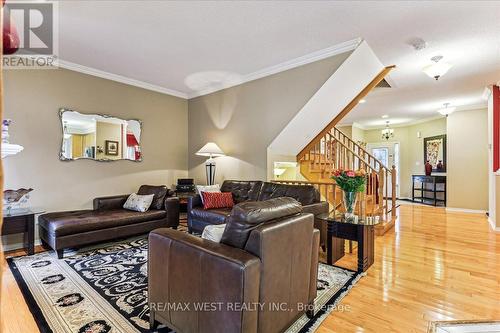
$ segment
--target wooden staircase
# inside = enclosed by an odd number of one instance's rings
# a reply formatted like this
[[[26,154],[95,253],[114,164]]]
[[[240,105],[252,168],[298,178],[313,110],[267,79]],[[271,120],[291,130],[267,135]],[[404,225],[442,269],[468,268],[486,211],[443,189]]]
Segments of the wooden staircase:
[[[378,217],[381,222],[375,229],[377,235],[382,235],[395,225],[396,213],[396,170],[394,166],[389,167],[384,165],[370,153],[339,130],[335,126],[344,116],[386,76],[394,66],[388,66],[377,75],[366,88],[362,91],[331,121],[297,156],[297,160],[300,164],[300,171],[305,178],[319,189],[321,194],[331,205],[331,209],[343,210],[342,199],[342,191],[331,178],[335,169],[365,170],[367,174],[366,189],[361,193],[356,206],[356,214],[367,216]]]

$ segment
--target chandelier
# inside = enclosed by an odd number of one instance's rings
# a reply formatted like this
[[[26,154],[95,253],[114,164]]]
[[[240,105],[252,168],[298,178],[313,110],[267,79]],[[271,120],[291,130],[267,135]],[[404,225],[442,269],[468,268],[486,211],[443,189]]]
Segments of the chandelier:
[[[382,137],[382,139],[388,140],[393,137],[394,137],[394,129],[390,128],[389,125],[389,121],[386,122],[386,127],[381,131]]]

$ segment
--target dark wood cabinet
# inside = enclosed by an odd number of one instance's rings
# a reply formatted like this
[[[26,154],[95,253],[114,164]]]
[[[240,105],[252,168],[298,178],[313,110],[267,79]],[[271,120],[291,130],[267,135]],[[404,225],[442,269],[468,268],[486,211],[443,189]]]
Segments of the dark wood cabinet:
[[[22,233],[24,234],[24,239],[25,247],[29,255],[34,254],[34,235],[35,213],[31,211],[24,211],[26,212],[11,214],[13,215],[3,215],[3,221],[1,231],[1,235],[6,235]]]
[[[446,176],[438,176],[412,175],[412,201],[437,206],[446,206]]]

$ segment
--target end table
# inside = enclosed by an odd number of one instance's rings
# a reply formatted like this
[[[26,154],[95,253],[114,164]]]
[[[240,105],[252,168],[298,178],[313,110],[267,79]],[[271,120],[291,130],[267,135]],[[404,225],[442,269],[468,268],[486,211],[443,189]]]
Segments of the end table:
[[[25,247],[29,255],[34,254],[34,234],[35,214],[43,213],[43,211],[37,211],[29,209],[13,209],[7,215],[7,211],[3,211],[3,221],[0,234],[3,235],[7,235],[20,233],[24,233],[24,239]]]
[[[358,244],[358,259],[357,268],[358,272],[364,272],[374,263],[374,226],[378,224],[379,220],[372,217],[364,217],[362,218],[358,216],[347,218],[341,213],[330,213],[326,214],[321,214],[316,217],[327,222],[327,262],[330,266],[344,255],[336,253],[334,261],[334,254],[333,243],[338,239],[356,241]],[[335,247],[335,252],[339,252],[339,248]]]

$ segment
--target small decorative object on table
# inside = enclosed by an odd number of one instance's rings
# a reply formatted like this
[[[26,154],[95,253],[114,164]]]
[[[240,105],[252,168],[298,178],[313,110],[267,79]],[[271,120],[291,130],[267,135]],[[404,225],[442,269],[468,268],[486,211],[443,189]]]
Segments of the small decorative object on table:
[[[433,168],[429,161],[426,161],[425,166],[425,175],[427,176],[431,176],[432,172],[432,168]]]
[[[438,170],[438,171],[442,171],[444,167],[443,164],[442,160],[439,160],[439,161],[436,167]]]
[[[344,170],[340,169],[335,171],[332,177],[336,182],[336,183],[343,191],[343,203],[346,211],[345,213],[345,217],[350,217],[354,216],[354,210],[357,202],[358,192],[362,192],[365,190],[366,176],[366,171],[362,169],[356,171],[352,170]]]
[[[11,214],[12,209],[17,209],[22,210],[23,208],[27,210],[28,209],[27,204],[29,197],[29,193],[34,190],[31,188],[27,189],[21,188],[17,190],[5,190],[3,193],[4,197],[3,197],[6,213],[7,216]]]

